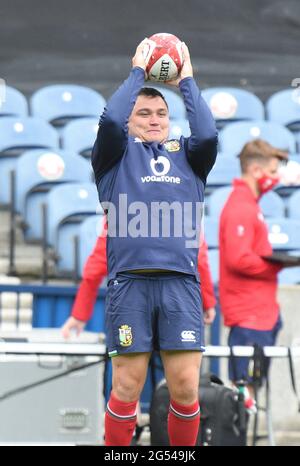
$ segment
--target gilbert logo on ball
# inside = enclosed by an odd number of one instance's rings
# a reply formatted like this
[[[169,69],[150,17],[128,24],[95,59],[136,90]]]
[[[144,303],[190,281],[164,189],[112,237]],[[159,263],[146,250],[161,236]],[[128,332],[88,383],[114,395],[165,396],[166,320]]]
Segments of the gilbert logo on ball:
[[[144,49],[144,55],[147,66],[146,67],[146,72],[149,80],[159,82],[163,82],[176,79],[181,70],[183,64],[182,43],[179,38],[174,35],[167,33],[158,33],[151,36],[146,43]]]
[[[0,109],[3,103],[4,104],[6,96],[6,87],[5,82],[4,80],[0,78]]]

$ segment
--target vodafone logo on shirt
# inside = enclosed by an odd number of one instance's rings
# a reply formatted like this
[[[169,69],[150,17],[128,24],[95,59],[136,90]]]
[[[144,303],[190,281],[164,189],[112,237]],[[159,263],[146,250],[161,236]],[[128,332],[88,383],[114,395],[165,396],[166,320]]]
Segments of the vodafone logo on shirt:
[[[151,169],[153,173],[157,176],[163,176],[167,174],[169,172],[170,168],[170,162],[167,158],[163,156],[159,156],[156,161],[154,158],[151,159],[150,164]]]
[[[167,175],[171,167],[170,161],[167,157],[163,156],[159,156],[157,159],[153,158],[150,161],[150,167],[153,175],[149,175],[141,178],[143,183],[156,182],[162,182],[180,184],[181,180],[180,177],[171,176]]]

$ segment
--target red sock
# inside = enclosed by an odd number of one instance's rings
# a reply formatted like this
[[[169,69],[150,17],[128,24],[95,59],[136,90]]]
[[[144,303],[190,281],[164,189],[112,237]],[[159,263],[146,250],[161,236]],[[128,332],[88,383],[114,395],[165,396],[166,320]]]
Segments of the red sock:
[[[105,446],[129,446],[131,442],[136,423],[136,413],[137,401],[128,403],[117,399],[112,392],[107,405],[105,416]]]
[[[168,431],[170,443],[171,446],[195,446],[197,439],[199,427],[200,419],[200,410],[198,401],[189,406],[183,405],[171,400],[170,405],[168,419]]]

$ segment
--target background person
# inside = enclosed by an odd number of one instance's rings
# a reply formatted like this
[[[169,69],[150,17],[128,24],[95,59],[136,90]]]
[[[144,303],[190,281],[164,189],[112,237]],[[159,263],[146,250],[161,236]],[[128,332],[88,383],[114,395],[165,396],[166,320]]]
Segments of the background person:
[[[220,303],[225,325],[230,327],[228,342],[230,346],[238,345],[243,346],[258,344],[260,346],[270,346],[275,345],[277,336],[282,324],[277,299],[277,273],[282,269],[282,265],[272,263],[263,258],[272,254],[272,247],[268,238],[268,229],[258,202],[261,196],[270,190],[279,182],[278,171],[281,161],[286,161],[288,156],[286,152],[276,149],[266,142],[258,139],[247,143],[239,155],[242,174],[241,179],[235,179],[233,183],[233,189],[221,213],[219,232],[220,254]],[[235,368],[229,361],[229,376],[232,381],[243,379],[248,382],[251,395],[253,396],[252,383],[252,377],[249,373],[249,358],[234,358]]]

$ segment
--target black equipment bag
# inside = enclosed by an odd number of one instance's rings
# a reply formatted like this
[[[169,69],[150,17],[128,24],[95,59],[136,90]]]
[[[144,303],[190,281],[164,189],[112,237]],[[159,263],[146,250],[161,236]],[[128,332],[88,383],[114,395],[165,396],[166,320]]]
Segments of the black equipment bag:
[[[197,445],[208,446],[246,446],[247,442],[247,422],[248,418],[244,405],[244,398],[243,394],[224,386],[221,380],[217,377],[210,374],[205,374],[201,378],[199,394],[201,414],[200,428],[198,436]],[[157,386],[153,394],[150,411],[151,444],[157,446],[169,446],[167,428],[167,421],[170,399],[166,381],[162,380]]]

